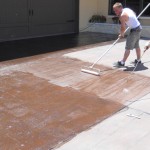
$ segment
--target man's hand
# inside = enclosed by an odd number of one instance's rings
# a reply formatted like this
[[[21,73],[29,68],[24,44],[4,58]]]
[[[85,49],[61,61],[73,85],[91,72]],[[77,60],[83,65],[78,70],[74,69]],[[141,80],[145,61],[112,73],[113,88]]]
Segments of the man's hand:
[[[149,49],[149,46],[145,46],[145,49]]]
[[[124,38],[124,34],[120,34],[119,33],[118,38],[122,39],[120,38]]]
[[[145,47],[145,50],[144,51],[148,50],[150,47],[150,42],[147,42],[145,45],[144,49]]]

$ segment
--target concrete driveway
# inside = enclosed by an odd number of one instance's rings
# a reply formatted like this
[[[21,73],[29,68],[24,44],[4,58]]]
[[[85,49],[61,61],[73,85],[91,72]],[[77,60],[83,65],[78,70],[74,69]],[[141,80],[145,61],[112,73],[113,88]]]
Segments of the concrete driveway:
[[[150,65],[149,60],[150,50],[143,55],[142,62],[143,62],[133,74],[130,73],[135,66],[130,62],[135,59],[134,50],[126,64],[129,70],[114,68],[112,64],[123,56],[124,41],[119,43],[96,65],[101,71],[101,76],[95,76],[81,72],[81,67],[90,64],[102,54],[114,42],[111,41],[82,47],[66,49],[62,51],[52,52],[35,56],[8,61],[0,63],[0,110],[1,114],[0,121],[0,131],[1,135],[0,142],[0,149],[28,149],[36,149],[45,150],[49,149],[66,150],[135,150],[140,149],[149,150],[150,128],[149,124],[150,120],[149,112],[150,108],[150,86],[149,69]],[[143,51],[145,40],[141,40],[141,46]]]
[[[103,68],[101,67],[96,67],[101,69],[101,77],[98,79],[96,84],[100,86],[94,87],[95,91],[92,89],[96,95],[103,96],[103,94],[110,100],[116,101],[125,105],[125,108],[119,111],[115,114],[109,117],[102,122],[94,126],[90,129],[79,134],[71,140],[56,149],[59,150],[114,150],[139,150],[143,149],[145,150],[149,150],[150,126],[149,127],[150,119],[150,88],[148,84],[150,73],[149,69],[150,67],[150,60],[149,62],[150,51],[146,51],[142,58],[142,64],[139,64],[136,70],[133,73],[134,66],[132,62],[135,58],[135,51],[131,52],[131,54],[126,64],[126,68],[121,69],[117,69],[113,67],[113,63],[121,59],[123,55],[125,42],[123,41],[114,46],[98,63],[100,66],[102,65],[111,68],[108,72],[110,73],[108,77],[106,71],[103,72]],[[109,43],[109,44],[73,53],[65,54],[64,57],[69,58],[81,60],[89,63],[89,65],[91,64],[101,56],[113,43]],[[141,47],[143,52],[146,40],[140,40]],[[93,81],[87,86],[93,86]],[[121,91],[124,88],[128,90]],[[113,69],[114,72],[109,71]],[[122,73],[118,72],[122,70]],[[108,80],[112,80],[110,81],[106,82]],[[116,84],[114,87],[114,82]],[[129,97],[132,95],[134,97]],[[147,81],[143,80],[147,79]],[[146,87],[140,87],[145,86]],[[134,91],[137,90],[137,92]]]

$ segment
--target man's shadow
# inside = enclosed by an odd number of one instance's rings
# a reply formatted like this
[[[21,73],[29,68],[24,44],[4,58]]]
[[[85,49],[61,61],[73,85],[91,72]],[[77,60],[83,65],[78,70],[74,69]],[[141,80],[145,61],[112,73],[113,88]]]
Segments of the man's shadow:
[[[129,67],[131,66],[126,66],[126,70],[125,68],[124,71],[140,71],[150,69],[148,67],[144,66],[144,63],[139,63],[136,65],[135,63],[131,63],[135,65],[133,66]]]

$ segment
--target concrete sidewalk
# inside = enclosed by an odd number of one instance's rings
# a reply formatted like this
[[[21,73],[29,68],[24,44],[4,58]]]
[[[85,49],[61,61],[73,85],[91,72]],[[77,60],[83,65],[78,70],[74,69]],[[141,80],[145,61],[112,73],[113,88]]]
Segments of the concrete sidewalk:
[[[128,106],[114,115],[108,118],[99,124],[94,127],[93,127],[87,131],[85,131],[78,135],[70,141],[65,144],[56,150],[110,150],[140,150],[144,149],[145,150],[149,150],[150,128],[149,123],[150,125],[150,94],[149,94],[144,97],[140,99],[139,99],[132,104]]]
[[[88,131],[86,131],[78,135],[73,139],[61,147],[60,146],[59,150],[71,150],[69,149],[76,150],[139,150],[143,149],[145,150],[149,150],[150,129],[149,125],[150,121],[150,115],[147,110],[148,105],[150,105],[150,97],[148,94],[146,99],[143,99],[145,98],[140,99],[132,105],[131,105],[127,107],[129,109],[125,109],[111,117],[107,119],[101,123],[97,125]],[[141,105],[142,103],[142,107],[141,109]]]
[[[133,101],[130,103],[126,103],[126,108],[116,113],[115,115],[111,116],[95,126],[90,129],[79,134],[71,140],[60,146],[57,150],[143,150],[149,150],[150,128],[149,123],[150,125],[150,93],[142,97]],[[108,45],[97,47],[85,50],[67,54],[63,56],[69,58],[78,59],[87,62],[92,63],[108,49],[112,44]],[[107,66],[113,68],[113,63],[121,59],[123,55],[125,42],[120,42],[111,49],[102,59],[98,64],[106,65]],[[139,74],[145,76],[150,77],[150,69],[149,71],[150,65],[150,49],[142,56],[142,64],[139,65],[137,69],[134,73]],[[136,58],[134,50],[130,56],[126,64],[126,65],[131,72],[134,68],[134,66],[131,62]],[[140,43],[143,52],[146,40],[141,40]]]

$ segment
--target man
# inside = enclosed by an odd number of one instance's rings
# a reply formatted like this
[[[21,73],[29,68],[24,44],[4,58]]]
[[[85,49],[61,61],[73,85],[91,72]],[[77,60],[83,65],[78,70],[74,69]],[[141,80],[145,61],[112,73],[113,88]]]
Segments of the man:
[[[136,51],[137,59],[135,59],[135,63],[141,63],[140,56],[141,58],[141,50],[139,46],[139,41],[141,34],[141,30],[142,28],[139,21],[137,19],[135,14],[131,9],[127,8],[123,8],[122,4],[120,3],[116,3],[113,5],[113,9],[116,15],[118,16],[121,23],[121,25],[119,37],[120,38],[124,37],[124,33],[126,29],[126,25],[130,28],[130,32],[128,36],[127,35],[125,50],[123,58],[121,61],[118,61],[118,66],[124,66],[127,59],[130,54],[130,50],[133,50],[135,47]]]

